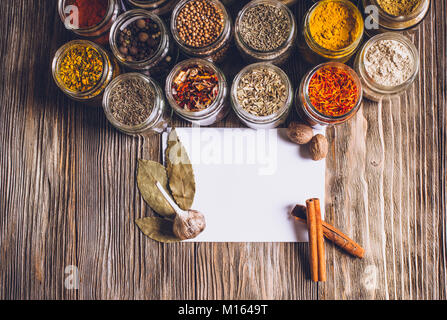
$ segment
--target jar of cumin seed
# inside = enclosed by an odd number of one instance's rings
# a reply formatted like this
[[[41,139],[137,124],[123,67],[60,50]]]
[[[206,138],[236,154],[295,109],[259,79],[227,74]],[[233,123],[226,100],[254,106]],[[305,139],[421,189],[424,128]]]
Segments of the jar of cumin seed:
[[[88,39],[102,45],[106,45],[108,42],[110,28],[120,12],[120,6],[117,0],[58,0],[58,12],[60,17],[66,28],[70,30],[77,35]],[[82,15],[90,15],[95,18],[85,17]],[[101,12],[94,12],[94,10],[98,10],[98,8],[101,8]],[[76,10],[78,14],[76,20]],[[76,21],[78,24],[76,27]]]
[[[298,48],[306,61],[314,65],[329,61],[339,62],[343,63],[347,61],[353,56],[360,45],[364,32],[364,23],[363,18],[358,8],[350,0],[323,0],[315,3],[307,12],[303,21],[303,27],[298,42]],[[351,29],[352,37],[348,43],[342,47],[334,47],[330,48],[323,45],[312,35],[311,26],[313,20],[319,20],[317,15],[326,13],[331,16],[330,8],[334,8],[335,5],[347,11],[352,23],[356,26]],[[348,22],[345,18],[339,26],[349,26]],[[326,34],[323,38],[328,39],[335,39],[335,35],[330,36]]]
[[[239,13],[236,19],[235,26],[235,42],[237,47],[242,55],[248,63],[259,62],[269,62],[278,65],[284,64],[290,56],[294,48],[297,33],[297,29],[294,16],[289,8],[284,4],[275,0],[255,0],[248,3]],[[272,30],[273,19],[277,20],[277,30]],[[256,21],[251,20],[256,19]]]
[[[412,3],[412,6],[406,6],[405,3],[400,3],[397,1],[369,0],[363,0],[362,4],[366,17],[372,19],[365,27],[368,34],[372,35],[383,32],[392,31],[400,31],[415,28],[424,19],[428,12],[430,7],[430,0],[420,0]],[[378,29],[374,27],[378,25]]]
[[[176,6],[173,11],[171,18],[171,32],[176,43],[183,53],[189,57],[206,59],[213,62],[221,62],[225,57],[231,43],[233,33],[232,30],[232,23],[231,18],[223,4],[217,0],[182,0]]]
[[[75,100],[86,103],[93,106],[100,106],[102,97],[105,89],[110,82],[120,73],[120,69],[116,60],[112,57],[100,46],[88,40],[74,40],[65,44],[56,52],[52,62],[52,72],[53,78],[58,87],[69,97]],[[85,58],[90,56],[94,58],[94,65]],[[88,77],[90,72],[95,72],[94,76]],[[90,81],[89,86],[85,85],[86,81]],[[71,71],[78,70],[75,72]]]

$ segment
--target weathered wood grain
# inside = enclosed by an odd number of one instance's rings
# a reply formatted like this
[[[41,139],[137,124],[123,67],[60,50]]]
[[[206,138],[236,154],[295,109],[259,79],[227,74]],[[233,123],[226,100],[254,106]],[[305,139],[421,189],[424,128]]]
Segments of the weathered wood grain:
[[[89,108],[68,99],[55,87],[49,70],[52,56],[59,46],[71,38],[57,17],[55,1],[12,0],[0,2],[1,29],[0,50],[4,66],[0,75],[0,299],[119,299],[311,299],[358,298],[401,299],[446,298],[446,184],[446,47],[445,1],[437,0],[425,22],[409,35],[421,49],[422,71],[414,88],[399,100],[379,105],[367,102],[352,123],[328,131],[331,147],[327,173],[327,219],[366,247],[366,258],[362,261],[350,258],[327,244],[329,282],[319,288],[309,281],[307,244],[224,244],[188,243],[164,245],[153,242],[142,235],[133,223],[134,219],[152,214],[139,195],[135,181],[136,160],[141,157],[158,161],[160,153],[158,137],[144,139],[125,136],[108,125],[101,109]],[[286,69],[295,86],[307,68],[296,53]],[[79,267],[80,285],[78,290],[65,289],[65,268],[70,265]],[[241,125],[233,114],[218,126],[236,127]],[[298,22],[309,3],[298,3],[294,9]],[[234,69],[239,58],[235,56],[228,64]],[[183,121],[173,118],[176,125],[186,125]]]

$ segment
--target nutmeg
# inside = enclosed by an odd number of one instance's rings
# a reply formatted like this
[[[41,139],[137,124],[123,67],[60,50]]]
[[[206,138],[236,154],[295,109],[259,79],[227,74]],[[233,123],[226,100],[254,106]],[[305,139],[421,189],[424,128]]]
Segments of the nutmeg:
[[[313,130],[310,126],[297,122],[291,122],[288,127],[287,130],[287,135],[291,141],[301,145],[303,144],[307,144],[312,139],[313,135]]]
[[[324,159],[327,155],[328,151],[328,142],[325,136],[321,134],[316,134],[311,140],[309,145],[309,149],[312,159],[316,161]]]

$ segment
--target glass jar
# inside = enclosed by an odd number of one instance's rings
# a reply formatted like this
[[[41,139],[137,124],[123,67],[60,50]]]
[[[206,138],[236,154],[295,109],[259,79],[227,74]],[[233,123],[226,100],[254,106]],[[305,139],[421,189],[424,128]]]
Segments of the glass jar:
[[[363,89],[363,93],[365,97],[373,101],[378,101],[385,97],[388,97],[401,94],[413,83],[417,76],[420,64],[418,51],[412,42],[411,42],[404,36],[398,33],[392,32],[388,32],[386,33],[380,34],[373,37],[367,41],[357,55],[354,63],[354,67],[361,81]],[[374,81],[368,74],[365,67],[365,61],[364,63],[365,55],[371,46],[382,40],[392,40],[397,41],[407,48],[412,57],[413,63],[413,68],[410,76],[406,81],[399,85],[390,87],[381,85]]]
[[[294,16],[288,7],[280,2],[275,0],[255,0],[248,3],[238,14],[235,24],[235,40],[237,47],[242,55],[249,63],[256,62],[270,62],[279,65],[283,64],[290,56],[294,48],[296,38],[297,30]],[[241,22],[247,11],[259,5],[267,5],[275,7],[281,10],[288,17],[289,34],[285,42],[279,47],[270,51],[262,51],[252,48],[243,40],[243,36],[241,28]]]
[[[136,9],[143,9],[149,11],[154,14],[162,16],[168,14],[172,11],[174,7],[180,0],[123,0],[123,7],[125,10]]]
[[[364,25],[363,18],[358,8],[351,2],[347,0],[323,0],[314,4],[307,12],[304,18],[303,26],[303,30],[298,43],[298,48],[306,61],[312,64],[316,64],[328,61],[345,62],[350,59],[358,48],[362,39],[364,31]],[[333,50],[327,49],[318,44],[312,37],[310,29],[310,20],[313,14],[318,7],[329,2],[337,2],[349,8],[353,12],[358,23],[360,31],[352,43],[348,46],[339,50]]]
[[[108,4],[105,16],[100,22],[95,25],[90,26],[81,28],[73,25],[74,20],[70,19],[70,15],[74,15],[75,13],[70,6],[74,4],[76,0],[58,0],[58,9],[59,15],[62,21],[67,29],[72,31],[76,34],[82,37],[88,38],[90,40],[102,45],[106,45],[108,41],[109,37],[109,31],[113,23],[117,17],[119,13],[120,8],[119,4],[117,0],[108,0]]]
[[[156,15],[148,11],[139,9],[134,9],[120,15],[113,25],[110,34],[110,46],[114,55],[123,67],[132,71],[138,71],[157,78],[166,75],[175,63],[178,57],[178,49],[176,49],[165,25],[161,19]],[[157,49],[153,55],[147,59],[140,61],[127,61],[124,55],[120,52],[118,42],[119,33],[128,26],[139,19],[150,19],[158,25],[161,34],[160,43]]]
[[[373,29],[367,26],[367,32],[371,35],[382,32],[391,31],[398,31],[410,29],[416,27],[424,18],[429,10],[430,4],[430,0],[422,0],[420,4],[410,15],[402,16],[394,16],[389,14],[385,11],[382,8],[378,3],[377,0],[363,0],[362,3],[365,11],[371,14],[372,22],[380,27],[377,29]],[[374,6],[377,11],[373,11],[367,10],[369,6]],[[378,12],[375,14],[373,13]]]
[[[181,62],[175,66],[167,78],[166,83],[165,91],[168,102],[174,111],[182,118],[196,125],[203,126],[209,126],[223,119],[227,115],[230,108],[228,101],[228,87],[225,76],[222,71],[211,62],[207,60],[195,58],[193,58]],[[217,75],[218,81],[218,94],[214,101],[204,110],[196,112],[188,111],[180,107],[175,100],[172,89],[173,87],[173,82],[181,70],[194,65],[200,65],[208,69]]]
[[[176,43],[186,56],[194,58],[194,57],[206,59],[212,62],[221,62],[226,56],[226,54],[230,46],[233,34],[231,18],[224,6],[219,0],[206,0],[217,8],[222,11],[223,17],[223,29],[221,33],[215,41],[203,47],[195,47],[187,45],[180,37],[177,27],[177,18],[182,9],[190,2],[197,1],[195,0],[182,0],[175,6],[171,19],[171,32]]]
[[[231,102],[233,109],[240,120],[243,123],[247,126],[254,129],[269,129],[277,127],[284,123],[291,109],[293,98],[293,90],[291,82],[289,78],[283,70],[276,66],[269,63],[261,62],[246,66],[238,73],[233,81],[233,84],[231,90]],[[246,111],[239,102],[237,95],[240,79],[246,74],[258,68],[264,68],[269,69],[279,75],[286,87],[286,95],[287,99],[278,111],[270,115],[264,116],[257,116]]]
[[[151,78],[140,73],[127,73],[119,76],[112,81],[105,91],[103,99],[103,107],[106,117],[113,126],[122,132],[131,135],[138,135],[149,136],[154,134],[163,132],[167,128],[169,121],[169,117],[162,90],[156,82]],[[110,96],[116,86],[127,80],[134,78],[141,79],[153,88],[155,93],[154,106],[151,113],[145,121],[137,125],[125,125],[118,121],[113,115],[110,108]]]
[[[104,91],[107,85],[121,72],[118,64],[114,58],[110,58],[109,54],[100,46],[90,41],[84,40],[74,40],[67,43],[60,48],[55,54],[52,64],[52,74],[55,81],[58,86],[66,95],[75,100],[87,103],[91,105],[95,105],[100,104]],[[101,78],[94,87],[89,90],[83,91],[77,91],[67,88],[60,76],[60,69],[62,60],[63,60],[68,52],[75,47],[90,47],[97,51],[102,61],[103,67]]]
[[[295,104],[297,112],[301,119],[315,128],[320,129],[329,125],[336,125],[345,122],[354,116],[359,109],[362,101],[362,89],[361,82],[356,72],[346,65],[338,62],[326,62],[315,67],[304,76],[296,93]],[[355,105],[348,113],[336,117],[325,115],[321,113],[313,106],[309,96],[309,84],[311,79],[318,70],[327,66],[339,68],[349,73],[358,89],[355,101]]]

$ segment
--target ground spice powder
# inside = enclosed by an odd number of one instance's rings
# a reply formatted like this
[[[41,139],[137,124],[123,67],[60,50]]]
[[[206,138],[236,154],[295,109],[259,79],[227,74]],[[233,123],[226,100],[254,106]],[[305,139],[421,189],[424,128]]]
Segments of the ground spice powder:
[[[106,14],[109,3],[109,0],[75,0],[70,4],[78,7],[79,17],[79,28],[83,29],[92,27],[98,25],[104,18]]]
[[[310,18],[309,25],[311,36],[319,45],[328,50],[340,50],[345,48],[352,44],[358,37],[361,31],[358,19],[353,9],[342,3],[337,1],[330,1],[317,6]]]

